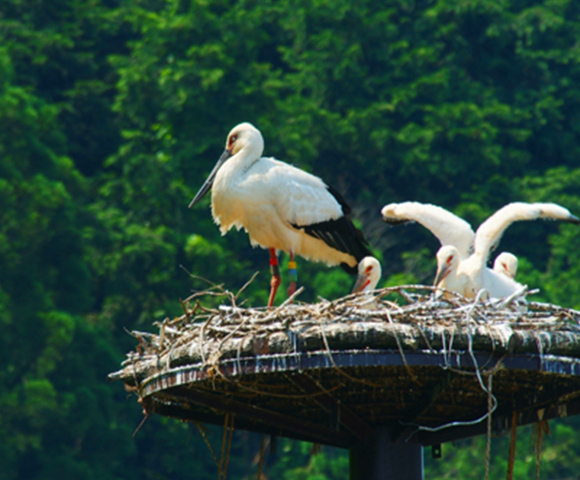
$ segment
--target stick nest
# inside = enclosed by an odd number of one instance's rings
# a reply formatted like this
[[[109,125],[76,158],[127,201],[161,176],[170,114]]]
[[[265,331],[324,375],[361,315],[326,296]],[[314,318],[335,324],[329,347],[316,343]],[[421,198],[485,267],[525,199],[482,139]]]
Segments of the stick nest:
[[[128,353],[121,370],[110,375],[110,379],[121,379],[128,385],[137,386],[144,378],[164,370],[184,365],[198,364],[202,368],[215,368],[224,359],[303,352],[374,349],[397,349],[401,352],[424,350],[434,352],[472,349],[500,354],[509,353],[533,353],[580,357],[580,312],[547,303],[527,302],[525,289],[503,300],[467,300],[448,291],[450,301],[434,300],[434,288],[420,285],[405,285],[376,290],[372,295],[356,294],[330,301],[322,299],[316,304],[291,303],[301,290],[277,308],[248,308],[237,305],[238,296],[226,291],[209,290],[196,293],[182,302],[184,314],[176,318],[155,322],[159,333],[130,332],[139,341],[135,351]],[[204,301],[222,295],[228,303],[213,309],[203,306]]]

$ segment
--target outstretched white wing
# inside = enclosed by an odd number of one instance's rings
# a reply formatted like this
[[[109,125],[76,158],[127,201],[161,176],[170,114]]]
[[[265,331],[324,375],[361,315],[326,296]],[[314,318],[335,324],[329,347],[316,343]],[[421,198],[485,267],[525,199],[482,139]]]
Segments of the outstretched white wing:
[[[466,258],[470,255],[474,236],[471,226],[464,220],[454,214],[443,208],[435,205],[416,202],[404,202],[402,203],[392,203],[384,207],[381,211],[384,221],[391,224],[397,224],[412,221],[418,222],[433,233],[439,240],[442,246],[447,245],[451,245],[456,247],[461,257]]]
[[[476,231],[474,243],[474,251],[478,256],[483,257],[486,263],[490,253],[499,243],[504,232],[513,222],[527,220],[546,219],[566,221],[574,223],[580,223],[579,219],[562,206],[552,203],[531,203],[515,202],[504,206],[487,219]]]

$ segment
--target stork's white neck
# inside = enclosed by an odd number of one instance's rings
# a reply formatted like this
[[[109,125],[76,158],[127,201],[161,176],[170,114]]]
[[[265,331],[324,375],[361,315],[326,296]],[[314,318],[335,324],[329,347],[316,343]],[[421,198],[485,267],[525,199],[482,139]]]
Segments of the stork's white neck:
[[[260,131],[252,125],[248,123],[243,123],[238,125],[229,133],[225,148],[231,148],[232,156],[225,165],[230,164],[230,169],[245,171],[261,158],[264,150],[264,141]]]

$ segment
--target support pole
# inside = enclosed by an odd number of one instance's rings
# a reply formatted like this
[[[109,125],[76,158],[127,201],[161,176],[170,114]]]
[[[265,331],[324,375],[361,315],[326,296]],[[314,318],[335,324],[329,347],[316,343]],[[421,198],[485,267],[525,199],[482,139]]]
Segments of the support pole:
[[[392,429],[388,427],[378,427],[371,435],[366,443],[358,443],[350,449],[350,480],[423,480],[423,466],[422,445],[415,443],[407,443],[401,440],[396,443],[392,441],[393,435]]]

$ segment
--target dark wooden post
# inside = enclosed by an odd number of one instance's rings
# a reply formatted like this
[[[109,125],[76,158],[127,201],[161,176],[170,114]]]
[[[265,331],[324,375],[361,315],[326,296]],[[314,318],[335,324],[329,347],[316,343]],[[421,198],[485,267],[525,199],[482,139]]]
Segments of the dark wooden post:
[[[396,444],[392,440],[392,430],[388,427],[380,427],[375,430],[366,443],[359,443],[350,449],[350,480],[423,480],[423,467],[422,446],[415,443],[408,443],[399,440]]]

